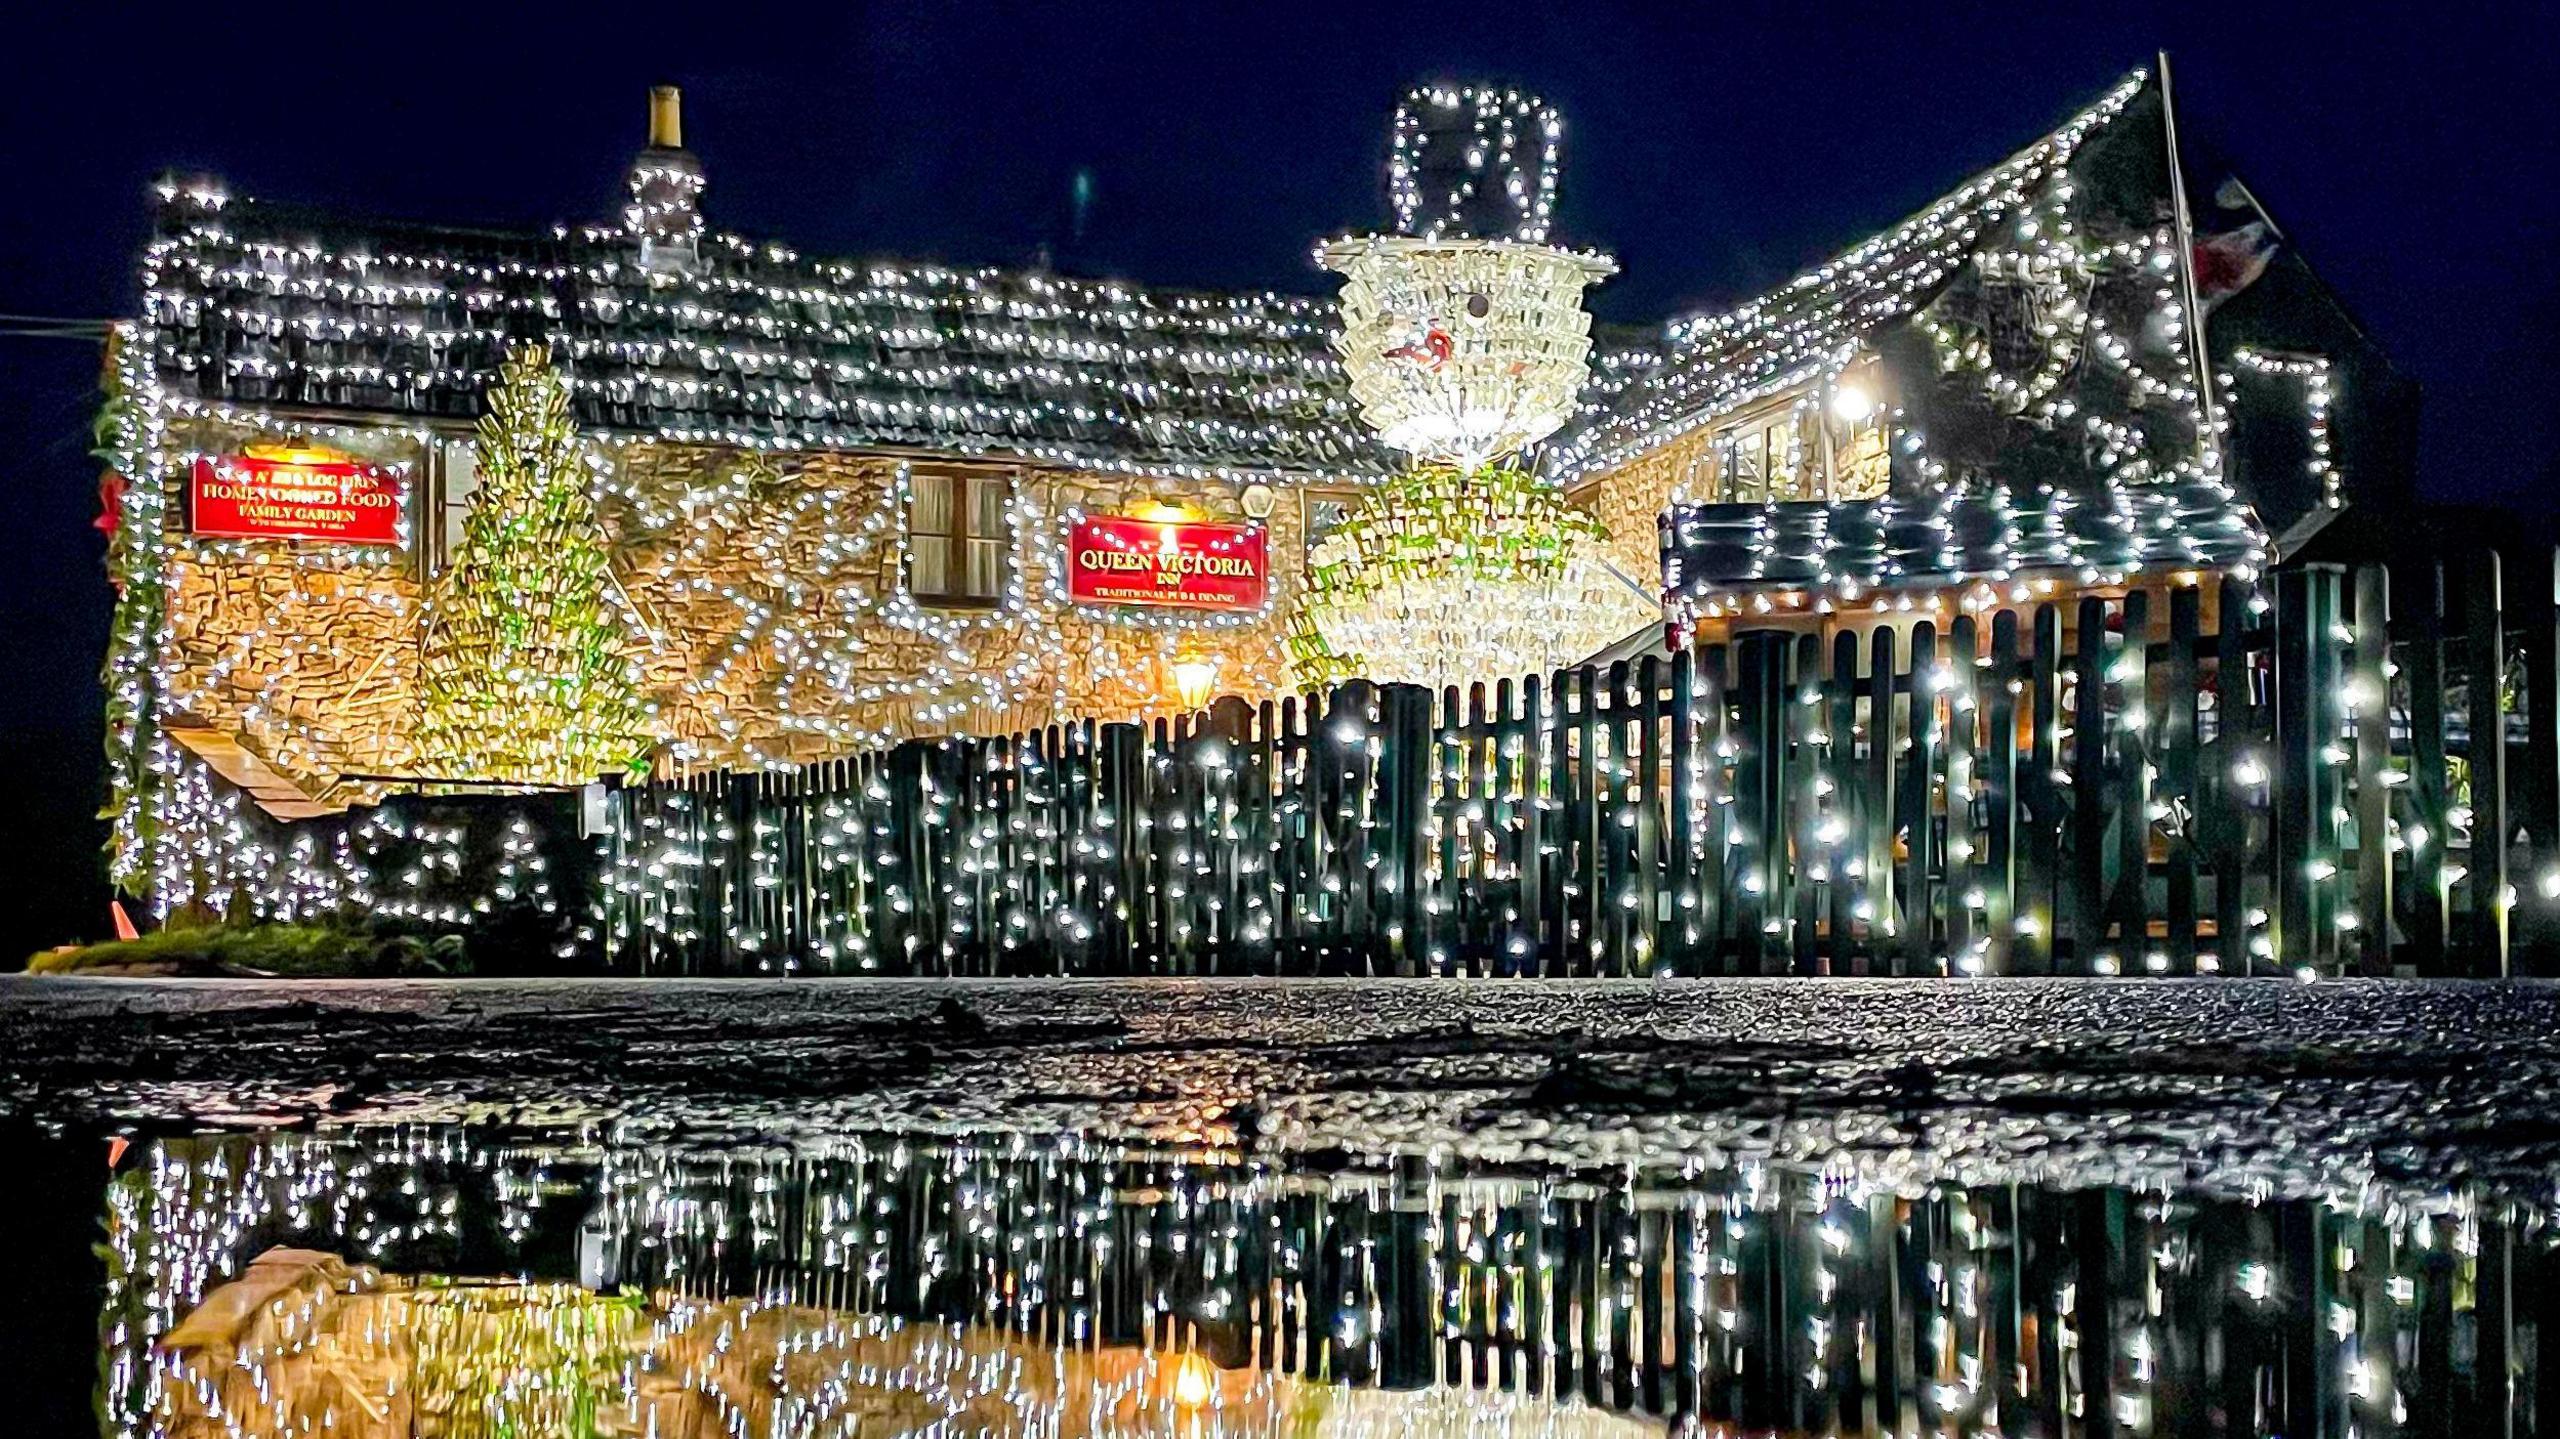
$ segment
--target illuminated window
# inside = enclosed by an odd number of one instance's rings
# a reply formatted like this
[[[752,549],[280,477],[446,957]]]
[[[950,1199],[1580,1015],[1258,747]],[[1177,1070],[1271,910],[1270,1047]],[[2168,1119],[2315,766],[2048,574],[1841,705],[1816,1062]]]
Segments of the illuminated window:
[[[1832,498],[1853,500],[1881,498],[1890,488],[1889,428],[1879,414],[1846,426],[1844,435],[1836,441]]]
[[[917,472],[911,476],[907,587],[919,602],[946,607],[992,607],[1003,598],[1011,541],[1007,510],[1010,483],[1001,475]]]
[[[1857,500],[1880,498],[1888,492],[1891,483],[1890,428],[1887,408],[1879,396],[1879,378],[1872,364],[1850,371],[1831,387],[1825,408],[1831,473],[1828,494],[1832,499]]]
[[[1338,529],[1358,506],[1361,497],[1357,492],[1329,490],[1309,487],[1301,491],[1304,505],[1306,549],[1310,554]]]
[[[1807,498],[1807,472],[1796,414],[1792,408],[1747,422],[1724,436],[1721,447],[1728,502],[1749,503]]]

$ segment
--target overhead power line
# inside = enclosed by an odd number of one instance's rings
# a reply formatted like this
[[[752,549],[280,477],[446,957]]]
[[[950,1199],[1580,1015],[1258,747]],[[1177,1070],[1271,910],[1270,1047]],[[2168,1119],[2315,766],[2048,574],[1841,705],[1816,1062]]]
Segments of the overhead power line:
[[[116,322],[112,320],[30,315],[0,312],[0,336],[69,339],[95,343],[104,342]]]

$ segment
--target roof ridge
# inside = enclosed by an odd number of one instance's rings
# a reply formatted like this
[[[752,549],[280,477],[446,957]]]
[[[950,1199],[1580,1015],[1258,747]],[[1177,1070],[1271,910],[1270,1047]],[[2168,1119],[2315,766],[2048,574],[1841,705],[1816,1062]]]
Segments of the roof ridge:
[[[1556,471],[1566,482],[1625,461],[1688,433],[1741,404],[1791,387],[1812,373],[1844,363],[1867,335],[1916,311],[1975,252],[1996,216],[2069,162],[2091,136],[2111,122],[2151,83],[2151,70],[2139,66],[2056,126],[1907,217],[1738,305],[1666,321],[1657,344],[1615,361],[1636,373],[1586,392],[1583,428],[1556,450]]]
[[[1314,290],[1295,291],[1271,287],[1216,287],[1055,270],[1027,264],[969,261],[883,252],[833,255],[809,253],[780,240],[760,239],[737,231],[711,230],[703,236],[703,247],[735,262],[804,268],[839,280],[889,268],[923,280],[939,275],[978,279],[997,277],[1093,291],[1125,291],[1154,300],[1182,300],[1243,305],[1332,306],[1334,297]],[[301,201],[280,201],[222,190],[215,206],[190,201],[227,229],[263,231],[299,226],[331,239],[378,238],[387,241],[463,241],[531,247],[602,244],[623,233],[613,221],[552,222],[547,228],[418,220],[370,212],[333,210]],[[219,188],[219,177],[206,177]]]
[[[1662,321],[1665,331],[1722,318],[1763,303],[1774,296],[1818,282],[1822,274],[1866,250],[1878,248],[1977,187],[2010,170],[2023,165],[2074,128],[2088,121],[2092,131],[2111,122],[2150,79],[2149,67],[2136,66],[2093,101],[2078,107],[2063,121],[1995,163],[1969,174],[1960,184],[1892,224],[1740,304],[1721,311],[1700,310]],[[2074,138],[2064,157],[2086,139],[2086,134]]]
[[[1338,326],[1332,300],[1267,292],[1201,292],[1027,271],[891,261],[819,261],[736,237],[714,241],[699,268],[652,268],[613,226],[560,227],[546,236],[299,217],[289,207],[239,206],[210,189],[171,210],[145,257],[142,327],[163,382],[192,402],[243,409],[310,407],[431,419],[467,416],[508,343],[540,334],[558,343],[584,422],[599,430],[759,449],[842,449],[902,445],[1003,453],[1080,468],[1169,475],[1370,477],[1390,467],[1351,409],[1331,340]]]

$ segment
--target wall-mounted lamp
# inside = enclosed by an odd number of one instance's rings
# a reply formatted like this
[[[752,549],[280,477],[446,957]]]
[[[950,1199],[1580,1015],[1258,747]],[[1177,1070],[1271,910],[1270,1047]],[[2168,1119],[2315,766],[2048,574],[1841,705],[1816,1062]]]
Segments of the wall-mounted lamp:
[[[1196,710],[1204,707],[1214,693],[1220,666],[1217,658],[1194,650],[1185,650],[1177,653],[1167,666],[1177,698],[1186,709]]]
[[[1830,401],[1830,409],[1833,417],[1845,424],[1856,425],[1863,422],[1873,414],[1876,408],[1876,399],[1866,387],[1856,382],[1847,382],[1839,385],[1833,390]]]

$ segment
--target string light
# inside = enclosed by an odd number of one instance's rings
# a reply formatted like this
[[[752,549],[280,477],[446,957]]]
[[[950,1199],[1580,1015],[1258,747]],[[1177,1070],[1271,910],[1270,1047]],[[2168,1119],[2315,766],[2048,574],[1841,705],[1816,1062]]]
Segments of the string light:
[[[1471,471],[1421,465],[1377,490],[1312,555],[1303,616],[1321,647],[1301,640],[1297,656],[1302,680],[1320,677],[1327,668],[1348,668],[1378,681],[1418,684],[1432,690],[1555,671],[1650,623],[1658,613],[1641,592],[1611,572],[1600,555],[1606,536],[1597,521],[1518,467],[1497,465]]]
[[[1314,559],[1314,603],[1278,583],[1262,609],[1221,616],[1084,613],[1066,602],[1057,547],[1103,475],[1225,491],[1260,479],[1374,481],[1387,465],[1354,416],[1398,404],[1359,392],[1364,370],[1440,418],[1398,441],[1457,451],[1524,443],[1560,423],[1590,354],[1579,294],[1603,262],[1548,246],[1560,123],[1517,91],[1422,89],[1399,111],[1389,183],[1400,236],[1348,242],[1345,301],[1189,296],[1031,274],[821,263],[702,228],[700,169],[678,150],[643,154],[622,226],[564,228],[547,237],[318,238],[207,183],[164,186],[163,230],[145,251],[143,316],[120,331],[108,443],[129,489],[111,560],[122,587],[108,674],[120,881],[183,880],[237,828],[159,719],[201,706],[271,765],[361,803],[379,790],[334,779],[349,766],[343,717],[299,682],[324,650],[314,596],[335,593],[399,623],[425,611],[395,559],[319,545],[283,551],[170,534],[167,491],[188,460],[240,436],[296,435],[430,455],[433,423],[475,413],[510,338],[539,335],[557,348],[597,458],[589,481],[639,636],[681,630],[684,645],[649,668],[663,768],[785,767],[937,730],[1021,726],[1111,709],[1092,694],[1160,694],[1173,664],[1217,653],[1220,684],[1268,695],[1288,683],[1271,630],[1296,623],[1301,679],[1330,679],[1422,632],[1460,661],[1417,672],[1436,684],[1542,669],[1635,630],[1643,605],[1601,577],[1594,533],[1560,503],[1515,496],[1554,522],[1479,573],[1458,504],[1381,501]],[[1866,503],[1679,508],[1663,554],[1674,620],[1779,612],[1982,612],[2043,585],[2122,586],[2157,565],[2249,575],[2266,562],[2265,536],[2221,476],[2220,428],[2155,354],[2183,349],[2173,235],[2154,221],[2101,235],[2070,165],[2148,82],[2139,72],[2047,138],[1908,222],[1737,312],[1672,325],[1660,350],[1602,355],[1575,431],[1547,456],[1554,477],[1608,484],[1611,468],[1759,403],[1790,406],[1787,469],[1803,472],[1807,420],[1891,423],[1899,494]],[[829,452],[893,446],[1022,461],[1004,502],[1006,577],[985,611],[942,610],[909,591],[910,462]],[[1909,319],[1946,377],[2012,421],[2085,448],[2097,488],[1984,484],[1918,429],[1900,398],[1851,378],[1885,324]],[[209,646],[171,629],[171,590],[259,567],[258,614]],[[1560,592],[1626,613],[1534,636],[1556,654],[1462,652],[1469,630],[1515,634]],[[2242,354],[2235,365],[2303,381],[2315,471],[2334,505],[2325,361]],[[2021,360],[1988,341],[1980,314],[1932,298],[1997,291],[2033,300],[2035,340]],[[1472,360],[1507,354],[1527,367],[1487,390]],[[419,758],[405,734],[369,737],[393,769]],[[1408,284],[1417,254],[1458,255],[1427,288]],[[384,687],[414,683],[414,654],[387,657]],[[374,414],[368,426],[314,421],[313,405]],[[1062,653],[1091,671],[1072,706]],[[2120,398],[2123,414],[2084,403],[2093,382]],[[1084,625],[1091,643],[1049,641]]]
[[[1992,223],[2022,210],[2047,179],[2060,173],[2089,136],[2115,119],[2148,83],[2147,73],[2136,70],[2093,105],[2030,147],[1893,229],[1731,312],[1678,321],[1667,327],[1662,348],[1608,356],[1583,405],[1584,426],[1553,455],[1554,472],[1568,485],[1620,465],[1753,402],[1811,384],[1845,367],[1869,335],[1922,306],[1964,262]]]
[[[1521,468],[1495,459],[1545,438],[1564,424],[1587,374],[1591,346],[1582,290],[1615,269],[1607,260],[1546,245],[1561,121],[1534,96],[1472,88],[1414,90],[1397,110],[1389,193],[1402,234],[1337,240],[1318,255],[1343,275],[1341,351],[1355,400],[1388,445],[1416,456],[1416,466],[1369,497],[1312,556],[1306,599],[1291,638],[1302,685],[1356,674],[1439,689],[1551,671],[1641,628],[1653,618],[1640,593],[1624,594],[1605,561],[1606,528]]]
[[[149,366],[185,398],[233,406],[310,405],[424,419],[470,418],[508,343],[543,342],[569,373],[582,423],[601,431],[752,450],[840,450],[908,446],[959,454],[1002,454],[1082,470],[1243,483],[1313,475],[1352,483],[1383,473],[1385,461],[1355,421],[1332,350],[1339,323],[1331,301],[1280,295],[1194,295],[1026,272],[806,261],[785,247],[706,234],[698,268],[671,270],[635,264],[629,234],[617,227],[580,227],[512,244],[458,233],[427,249],[376,239],[339,247],[300,237],[291,218],[232,200],[216,187],[164,185],[164,232],[145,252],[141,340]]]

